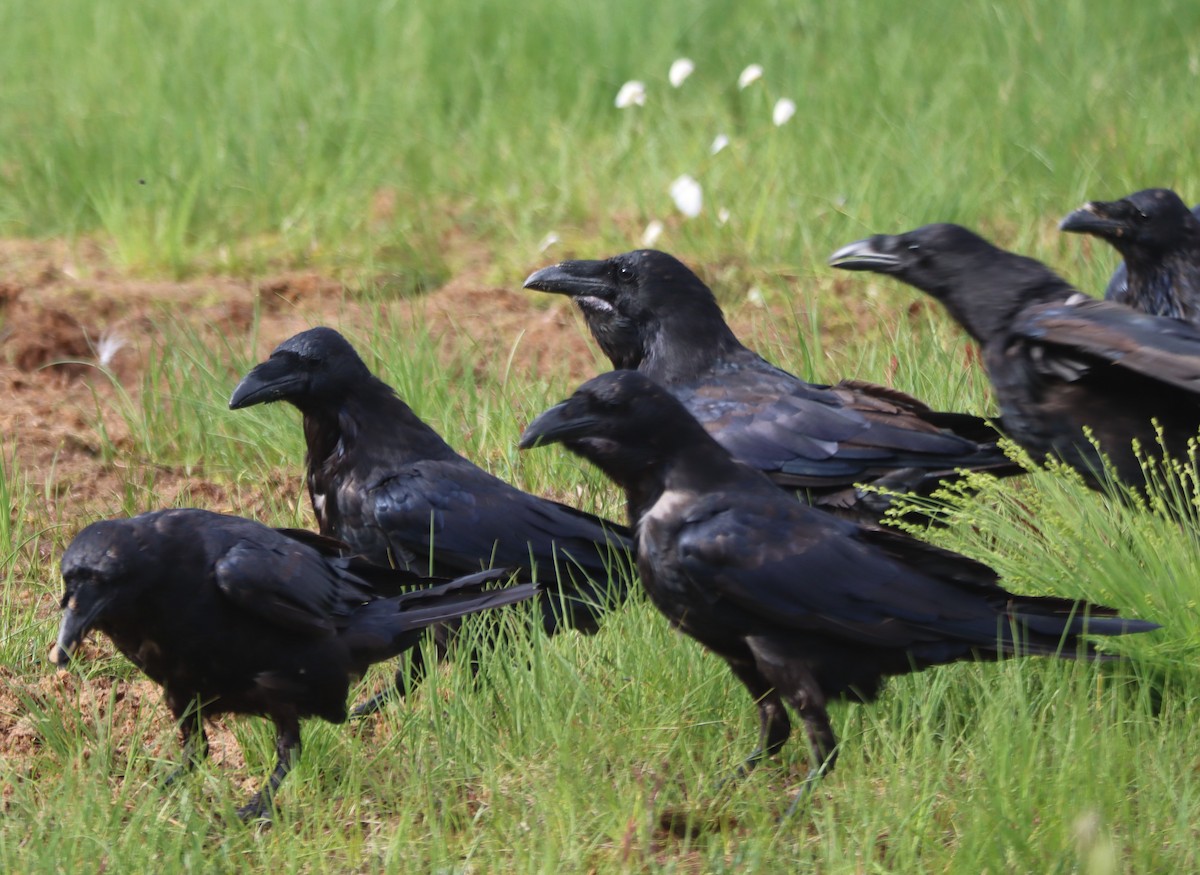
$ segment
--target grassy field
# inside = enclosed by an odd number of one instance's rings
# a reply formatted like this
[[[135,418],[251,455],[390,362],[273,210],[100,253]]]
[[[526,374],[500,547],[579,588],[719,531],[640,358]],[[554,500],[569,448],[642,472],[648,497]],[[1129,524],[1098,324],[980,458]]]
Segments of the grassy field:
[[[516,290],[529,270],[570,254],[590,258],[636,247],[651,220],[666,224],[658,244],[703,270],[731,311],[763,329],[748,341],[783,365],[815,379],[854,377],[891,383],[943,408],[989,411],[986,383],[943,313],[910,308],[916,293],[872,278],[835,276],[823,264],[835,247],[870,233],[957,220],[1053,265],[1085,290],[1098,291],[1116,261],[1109,251],[1055,231],[1057,219],[1088,197],[1111,198],[1155,184],[1200,197],[1200,173],[1192,156],[1200,121],[1181,109],[1200,78],[1200,5],[1187,2],[932,3],[630,2],[608,4],[210,0],[186,3],[52,1],[0,5],[0,236],[98,243],[128,278],[207,279],[306,268],[344,280],[347,300],[326,309],[378,371],[461,451],[522,486],[619,518],[622,500],[597,474],[557,451],[517,455],[520,426],[572,388],[566,366],[530,374],[511,367],[513,345],[438,347],[419,323],[397,317],[396,303],[472,270],[488,283]],[[17,428],[0,438],[0,553],[6,569],[0,623],[1,718],[33,739],[24,753],[0,760],[0,871],[548,871],[1087,872],[1185,872],[1200,869],[1198,529],[1106,501],[1056,471],[984,487],[973,499],[953,499],[955,524],[928,537],[997,565],[1017,590],[1090,598],[1163,623],[1165,630],[1110,645],[1131,659],[1101,667],[1043,660],[935,670],[894,682],[877,705],[834,707],[843,758],[796,818],[778,822],[806,768],[801,743],[736,787],[715,786],[756,742],[753,706],[723,664],[673,632],[647,603],[630,604],[593,637],[529,635],[516,612],[511,653],[476,678],[454,661],[408,703],[347,727],[307,724],[303,762],[285,785],[273,829],[242,829],[231,813],[270,768],[273,738],[262,720],[225,720],[219,759],[176,788],[159,788],[179,754],[157,695],[102,641],[74,679],[54,679],[44,659],[54,632],[58,555],[81,526],[54,471],[23,466]],[[312,525],[299,482],[304,442],[291,409],[225,410],[230,389],[252,361],[260,324],[229,334],[163,312],[154,314],[155,350],[135,380],[96,390],[128,435],[111,439],[100,411],[87,426],[99,469],[117,480],[104,514],[136,513],[171,502],[213,505],[206,483],[274,525]],[[704,187],[703,211],[691,220],[676,212],[667,189],[685,172]],[[633,78],[647,83],[645,106],[615,109],[617,89]],[[692,57],[697,71],[677,90],[665,75],[676,57]],[[777,98],[794,99],[798,114],[777,128],[770,115]],[[749,63],[763,64],[764,78],[740,91],[736,78]],[[198,484],[194,492],[164,489],[182,471]],[[380,668],[356,694],[386,682]],[[732,144],[710,155],[717,133]]]

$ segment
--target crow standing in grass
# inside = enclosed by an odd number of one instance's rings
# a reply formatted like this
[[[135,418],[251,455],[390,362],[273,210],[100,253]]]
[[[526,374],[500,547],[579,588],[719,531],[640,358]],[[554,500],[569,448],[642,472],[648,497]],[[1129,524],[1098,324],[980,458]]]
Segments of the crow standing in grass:
[[[267,402],[288,401],[303,413],[308,488],[321,533],[343,541],[369,561],[448,577],[495,565],[525,569],[548,587],[541,600],[544,628],[551,634],[564,626],[591,633],[597,629],[601,612],[624,597],[628,582],[622,570],[632,542],[627,527],[517,489],[461,457],[386,385],[372,374],[350,344],[335,330],[318,326],[280,343],[268,360],[254,367],[235,389],[229,403],[233,410]],[[372,710],[382,702],[376,698],[359,712]],[[403,693],[405,678],[397,673],[397,688]]]
[[[1175,192],[1165,189],[1147,189],[1113,202],[1090,202],[1063,219],[1059,228],[1065,231],[1086,234],[1104,239],[1121,253],[1124,261],[1109,281],[1105,298],[1148,314],[1174,318],[1200,327],[1200,211],[1200,205],[1191,212]]]
[[[803,490],[812,504],[863,521],[876,521],[889,504],[884,497],[855,489],[856,484],[867,484],[891,490],[927,494],[962,468],[1006,475],[1022,471],[995,446],[996,434],[984,420],[970,415],[939,412],[896,390],[852,380],[829,386],[810,384],[770,364],[736,339],[710,289],[680,261],[663,252],[642,249],[599,261],[567,261],[535,272],[525,281],[525,288],[568,294],[581,309],[593,336],[615,368],[636,369],[667,388],[734,457],[765,472],[780,485]]]
[[[532,597],[537,587],[525,584],[484,592],[485,583],[508,576],[506,572],[486,572],[384,599],[380,593],[434,581],[342,556],[335,541],[296,531],[272,529],[251,520],[194,509],[173,509],[91,524],[74,539],[62,557],[63,588],[61,628],[49,659],[64,666],[91,628],[104,632],[124,655],[164,689],[167,704],[180,726],[187,769],[207,753],[208,741],[198,714],[244,713],[268,717],[275,724],[278,761],[266,785],[238,813],[244,819],[268,816],[272,797],[301,751],[300,718],[315,716],[337,724],[345,721],[347,689],[372,663],[393,657],[417,645],[426,626]]]
[[[647,594],[672,624],[723,658],[757,703],[761,725],[761,745],[748,757],[747,768],[781,749],[791,732],[785,701],[798,712],[806,727],[815,774],[833,767],[836,743],[825,705],[834,696],[867,701],[877,696],[883,677],[974,657],[990,659],[1027,654],[1098,657],[1080,634],[1115,635],[1157,628],[1153,623],[1121,619],[1110,609],[1065,599],[1021,596],[1005,591],[989,566],[894,532],[856,524],[795,502],[761,473],[733,459],[672,395],[637,371],[614,371],[585,383],[571,398],[537,417],[521,437],[521,448],[556,442],[597,465],[626,491],[631,519],[636,521],[638,570]]]
[[[936,223],[896,236],[879,235],[845,246],[829,259],[834,267],[892,275],[938,299],[978,344],[1000,407],[1002,429],[1038,459],[1052,453],[1079,471],[1093,489],[1106,484],[1101,457],[1083,431],[1088,428],[1124,483],[1140,487],[1146,480],[1132,443],[1135,439],[1145,452],[1154,453],[1159,443],[1156,420],[1169,455],[1186,459],[1188,443],[1200,428],[1200,330],[1174,319],[1146,315],[1117,303],[1088,299],[1038,261],[1001,250],[963,227]]]

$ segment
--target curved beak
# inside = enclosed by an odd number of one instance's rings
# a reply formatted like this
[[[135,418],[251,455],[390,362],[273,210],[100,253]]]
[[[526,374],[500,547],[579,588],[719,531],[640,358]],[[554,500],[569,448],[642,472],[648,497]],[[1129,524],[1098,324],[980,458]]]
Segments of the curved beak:
[[[1066,232],[1087,234],[1106,237],[1120,237],[1125,231],[1123,223],[1110,217],[1109,204],[1102,202],[1090,202],[1061,219],[1059,229]]]
[[[545,411],[538,416],[526,427],[519,440],[518,448],[523,450],[590,435],[597,421],[592,416],[579,416],[573,413],[571,400],[567,400]]]
[[[49,660],[52,664],[62,667],[68,663],[78,646],[108,602],[107,598],[95,598],[88,602],[84,602],[88,597],[82,590],[68,599],[63,611],[58,635],[55,644],[50,648]]]
[[[876,235],[872,237],[854,242],[840,248],[830,256],[828,263],[834,268],[856,271],[888,272],[896,270],[901,266],[901,260],[894,252],[895,238],[885,235]]]
[[[609,289],[609,274],[607,262],[597,260],[575,260],[562,262],[536,271],[527,278],[523,284],[524,288],[546,292],[563,294],[573,297],[605,297]]]
[[[307,379],[305,375],[296,373],[291,362],[286,357],[273,356],[254,367],[240,382],[234,390],[229,401],[229,408],[234,410],[265,403],[270,403],[296,395],[304,388]]]

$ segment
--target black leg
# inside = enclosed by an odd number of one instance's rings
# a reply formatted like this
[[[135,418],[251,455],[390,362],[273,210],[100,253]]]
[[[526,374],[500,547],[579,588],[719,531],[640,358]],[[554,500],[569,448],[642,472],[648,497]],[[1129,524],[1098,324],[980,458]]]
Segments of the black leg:
[[[805,781],[794,797],[784,817],[788,818],[796,811],[802,801],[806,799],[819,779],[833,769],[837,758],[837,748],[836,737],[828,716],[826,697],[813,676],[806,671],[792,668],[793,685],[786,698],[799,713],[805,726],[810,756],[810,769]]]
[[[425,658],[424,647],[418,646],[412,649],[407,672],[401,667],[396,670],[394,686],[380,692],[353,708],[350,717],[361,718],[376,713],[392,701],[405,698],[409,693],[417,688],[424,679],[430,668]],[[437,662],[445,660],[450,640],[453,636],[448,624],[439,624],[433,628],[432,636],[435,646]]]
[[[239,818],[244,821],[263,819],[270,820],[270,812],[273,807],[273,797],[279,787],[301,753],[301,743],[299,721],[295,716],[274,719],[277,731],[276,746],[277,762],[265,786],[249,800],[247,804],[237,811]]]
[[[744,777],[765,759],[778,753],[789,738],[791,729],[789,718],[780,695],[758,669],[753,660],[733,659],[726,657],[732,671],[747,688],[756,702],[760,721],[760,737],[758,747],[749,755],[738,769],[735,777]]]
[[[168,693],[167,704],[179,726],[183,760],[181,766],[171,772],[164,781],[163,786],[167,787],[179,780],[191,771],[197,763],[207,758],[209,751],[209,743],[198,704],[195,700],[181,700]]]

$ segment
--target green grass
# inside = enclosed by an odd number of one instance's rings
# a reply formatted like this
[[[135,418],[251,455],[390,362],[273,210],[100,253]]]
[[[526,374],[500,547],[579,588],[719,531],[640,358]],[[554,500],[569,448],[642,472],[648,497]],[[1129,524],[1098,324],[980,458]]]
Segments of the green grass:
[[[482,255],[492,282],[516,289],[527,270],[569,251],[587,257],[634,247],[649,219],[668,223],[660,244],[702,268],[732,307],[758,286],[778,319],[749,340],[781,364],[808,375],[888,380],[937,406],[988,410],[987,387],[941,312],[908,310],[910,291],[861,277],[835,284],[823,258],[850,239],[942,219],[967,222],[1098,290],[1115,258],[1052,229],[1080,201],[1165,183],[1196,199],[1200,181],[1191,153],[1200,122],[1177,108],[1200,71],[1196,4],[935,2],[894,9],[871,3],[437,3],[51,1],[0,8],[0,235],[98,239],[126,271],[161,277],[313,266],[350,278],[355,299],[387,315],[394,297],[430,288]],[[277,825],[260,833],[231,822],[232,811],[271,767],[271,735],[262,720],[230,720],[247,766],[209,764],[177,788],[159,788],[178,751],[155,698],[116,703],[137,672],[108,652],[50,692],[45,654],[54,634],[58,555],[80,526],[58,499],[56,471],[24,471],[13,461],[20,432],[0,440],[0,550],[6,572],[0,620],[2,686],[22,693],[9,718],[37,730],[38,748],[1,762],[0,870],[458,871],[1181,872],[1197,870],[1199,630],[1196,528],[1109,502],[1053,471],[997,485],[955,504],[956,524],[928,537],[995,564],[1017,590],[1092,598],[1165,623],[1164,631],[1112,644],[1131,659],[1104,667],[1043,660],[943,668],[893,682],[877,705],[834,707],[844,757],[795,820],[777,823],[806,767],[798,740],[774,766],[723,792],[714,786],[755,743],[754,708],[722,663],[677,635],[640,599],[593,637],[524,635],[477,680],[454,661],[406,705],[346,728],[308,723],[302,764],[284,786]],[[225,410],[229,391],[251,362],[252,336],[214,334],[162,315],[162,337],[137,384],[96,392],[126,420],[128,440],[97,433],[98,464],[123,473],[108,513],[132,513],[164,504],[163,472],[223,486],[233,502],[276,524],[304,524],[299,417],[290,409]],[[571,389],[563,373],[519,374],[501,350],[463,345],[445,362],[421,325],[388,318],[345,327],[370,364],[462,451],[520,485],[619,518],[623,502],[600,476],[559,452],[516,453],[520,424]],[[685,171],[705,186],[705,212],[689,222],[674,214],[666,187]],[[647,106],[618,112],[611,101],[624,80],[647,80]],[[679,91],[666,85],[669,62],[686,53],[698,69]],[[779,96],[796,99],[800,113],[779,130],[769,120]],[[765,65],[764,80],[739,93],[735,77],[751,61]],[[707,148],[718,131],[734,142],[716,157]],[[537,242],[553,230],[563,242],[541,255]],[[355,696],[387,682],[380,667]],[[684,824],[675,834],[660,827],[667,812]]]

